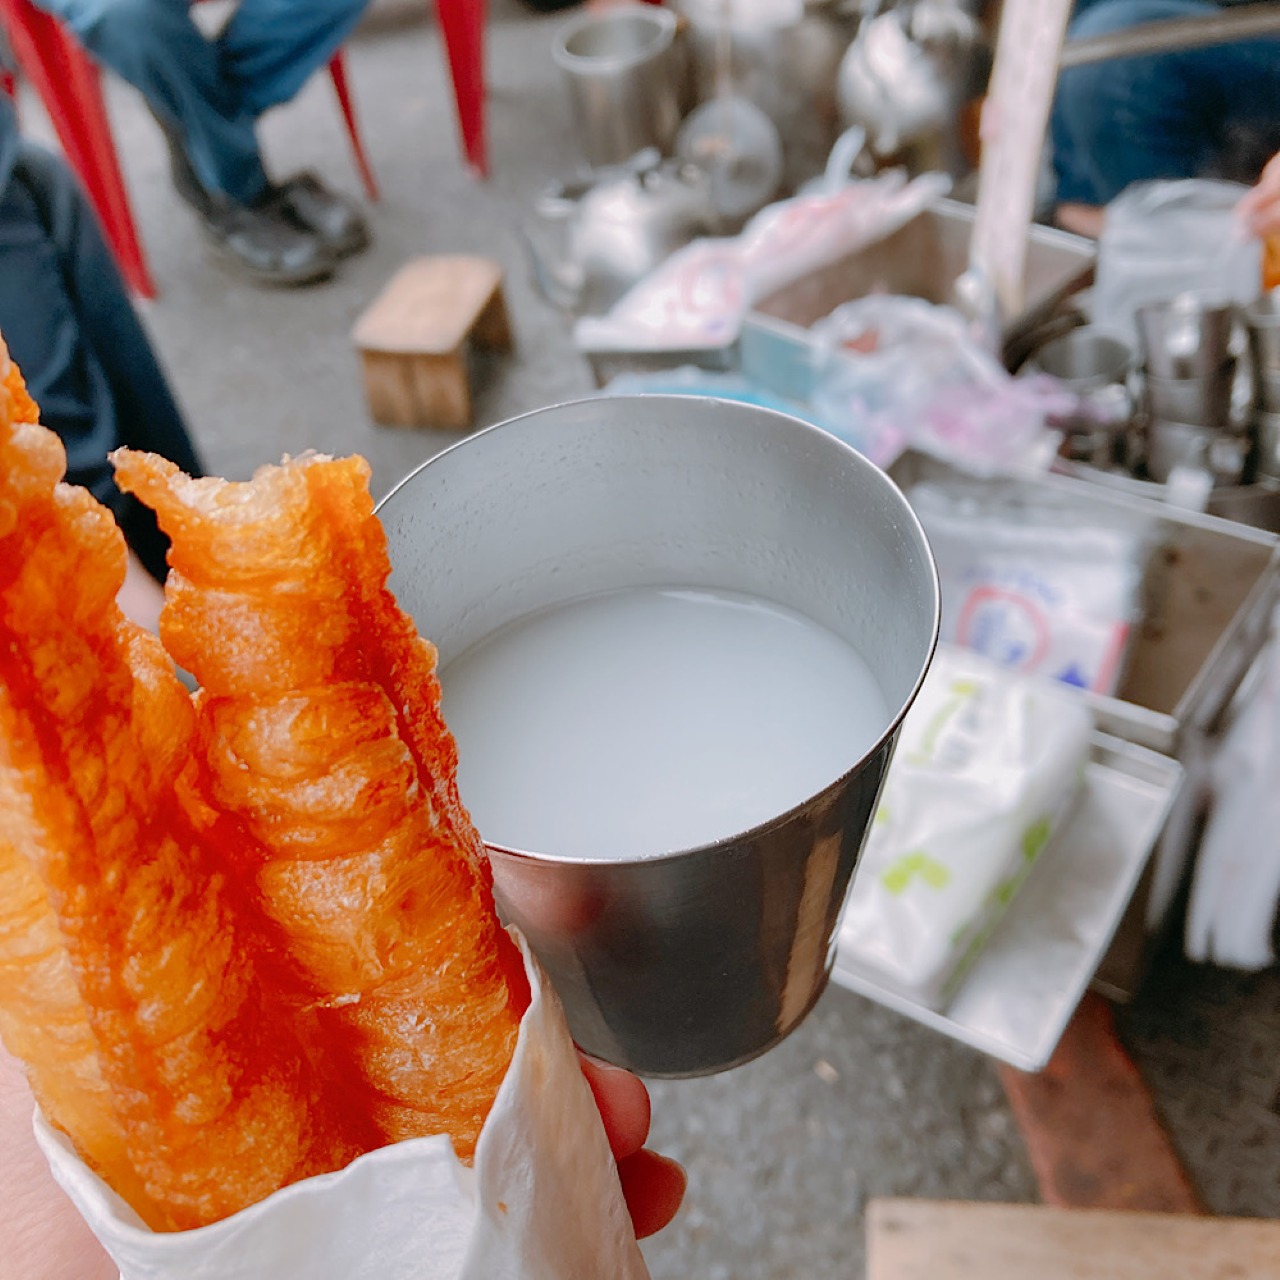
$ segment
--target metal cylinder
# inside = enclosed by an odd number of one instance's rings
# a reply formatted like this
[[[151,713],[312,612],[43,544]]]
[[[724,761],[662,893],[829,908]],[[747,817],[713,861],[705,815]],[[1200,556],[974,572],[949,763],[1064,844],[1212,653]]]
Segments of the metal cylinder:
[[[669,154],[683,115],[686,73],[681,53],[674,44],[678,22],[671,11],[642,3],[587,10],[557,33],[552,53],[567,82],[575,119],[586,159],[593,166],[621,164],[649,145]]]
[[[571,858],[490,846],[496,894],[505,917],[523,929],[564,1003],[572,1033],[584,1050],[649,1076],[686,1076],[726,1069],[761,1053],[794,1030],[826,985],[840,910],[872,816],[902,717],[915,696],[936,644],[940,599],[932,557],[916,517],[891,480],[852,449],[807,423],[758,407],[703,397],[611,396],[552,407],[481,432],[424,464],[390,493],[380,506],[393,566],[392,589],[439,649],[447,699],[450,662],[516,619],[597,592],[629,587],[676,586],[743,592],[798,611],[846,640],[872,669],[890,711],[871,749],[851,752],[845,773],[796,808],[708,845],[623,861]]]

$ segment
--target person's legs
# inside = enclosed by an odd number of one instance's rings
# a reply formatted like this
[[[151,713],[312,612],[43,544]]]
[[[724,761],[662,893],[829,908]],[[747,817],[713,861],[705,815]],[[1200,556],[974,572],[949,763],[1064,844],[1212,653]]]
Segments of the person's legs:
[[[144,96],[168,137],[176,190],[197,213],[207,233],[235,265],[261,283],[302,284],[328,277],[335,264],[335,252],[314,232],[274,206],[276,193],[264,170],[255,133],[256,110],[243,99],[238,81],[224,74],[220,46],[204,36],[191,20],[187,0],[34,0],[63,20],[94,57],[131,83]]]
[[[236,88],[237,96],[255,115],[292,99],[310,75],[329,61],[358,22],[369,0],[241,0],[218,39],[223,74]]]
[[[241,204],[250,204],[264,193],[268,183],[261,161],[254,127],[257,113],[241,97],[240,82],[224,74],[219,48],[204,36],[192,20],[187,0],[35,0],[36,4],[64,21],[92,56],[134,86],[145,97],[154,114],[182,139],[185,152],[202,186]]]
[[[1280,38],[1263,38],[1211,47],[1113,60],[1063,71],[1050,120],[1060,206],[1103,207],[1133,181],[1193,177],[1211,170],[1227,144],[1232,129],[1269,113],[1280,100]],[[1087,8],[1072,24],[1071,38],[1094,36],[1144,23],[1217,11],[1211,0],[1104,0]]]
[[[0,193],[0,329],[39,406],[44,423],[57,432],[67,450],[69,480],[86,486],[114,511],[135,554],[155,578],[164,580],[167,543],[147,508],[117,490],[107,455],[116,446],[127,445],[160,453],[194,475],[202,474],[200,462],[166,379],[87,203],[65,165],[56,156],[21,141]]]

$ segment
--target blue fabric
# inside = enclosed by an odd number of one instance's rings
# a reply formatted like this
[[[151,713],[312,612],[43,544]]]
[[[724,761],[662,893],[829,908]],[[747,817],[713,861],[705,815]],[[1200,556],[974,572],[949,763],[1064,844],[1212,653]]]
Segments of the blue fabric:
[[[257,143],[255,125],[260,113],[293,97],[308,77],[332,57],[359,19],[369,0],[243,0],[220,34],[207,38],[192,19],[187,0],[35,0],[36,5],[62,19],[95,58],[138,89],[158,116],[177,132],[199,179],[210,191],[221,192],[237,202],[249,203],[262,194],[268,182]]]
[[[69,481],[86,486],[115,513],[134,552],[154,576],[164,579],[166,542],[149,510],[116,488],[107,454],[120,445],[153,450],[198,476],[202,471],[180,412],[88,204],[61,159],[20,139],[11,103],[0,94],[0,330],[40,409],[42,421],[59,435],[67,451]]]
[[[1263,37],[1216,46],[1107,61],[1062,71],[1050,123],[1058,201],[1104,206],[1130,184],[1140,180],[1196,177],[1213,173],[1249,180],[1250,174],[1225,171],[1223,161],[1246,133],[1257,137],[1259,152],[1280,146],[1280,37]],[[1079,5],[1069,33],[1072,39],[1100,35],[1143,23],[1215,12],[1219,6],[1207,0],[1089,0]]]

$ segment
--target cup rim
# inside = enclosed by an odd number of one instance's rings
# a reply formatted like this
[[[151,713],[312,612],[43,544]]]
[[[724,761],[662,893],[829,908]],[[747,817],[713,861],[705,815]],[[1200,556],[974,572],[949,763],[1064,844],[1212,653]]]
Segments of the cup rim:
[[[931,667],[939,641],[941,625],[941,585],[936,561],[924,528],[899,485],[889,475],[846,442],[806,420],[766,406],[745,405],[751,412],[772,417],[787,424],[786,430],[800,429],[844,457],[846,461],[873,478],[872,483],[886,485],[897,498],[903,516],[926,553],[931,630],[920,668],[908,692],[875,740],[838,776],[785,811],[752,826],[699,845],[627,858],[579,857],[526,850],[485,841],[487,851],[524,863],[560,866],[634,868],[712,854],[761,837],[788,822],[822,798],[840,789],[893,739],[917,697]],[[422,472],[440,460],[500,431],[525,429],[531,419],[598,401],[599,395],[562,401],[500,421],[473,433],[431,456],[403,476],[375,505],[375,515]],[[616,400],[666,401],[686,409],[688,400],[715,400],[715,397],[640,393],[611,397]]]
[[[644,3],[625,3],[598,10],[587,9],[560,28],[556,35],[553,47],[553,58],[562,68],[576,72],[588,69],[603,73],[627,70],[664,51],[673,41],[678,23],[675,13],[666,8]],[[654,39],[641,48],[619,53],[590,56],[574,52],[569,46],[574,37],[587,29],[618,21],[621,17],[647,20],[654,25]]]

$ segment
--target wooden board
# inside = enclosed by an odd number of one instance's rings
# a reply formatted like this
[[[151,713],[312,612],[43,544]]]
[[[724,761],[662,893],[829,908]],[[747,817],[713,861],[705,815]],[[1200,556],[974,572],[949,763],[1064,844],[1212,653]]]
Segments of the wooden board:
[[[1271,1280],[1280,1275],[1280,1222],[1099,1210],[1060,1209],[1051,1207],[894,1199],[871,1200],[867,1212],[868,1254],[867,1280]]]

